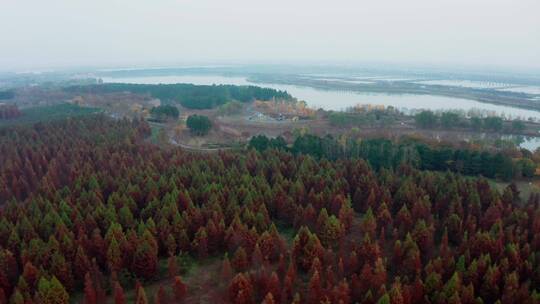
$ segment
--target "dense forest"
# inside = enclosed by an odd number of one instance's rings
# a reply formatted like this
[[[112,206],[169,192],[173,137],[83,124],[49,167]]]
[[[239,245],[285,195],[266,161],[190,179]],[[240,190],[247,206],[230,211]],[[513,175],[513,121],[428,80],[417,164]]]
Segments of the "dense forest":
[[[0,104],[0,120],[4,120],[17,118],[21,116],[22,114],[18,107],[15,105],[4,104]]]
[[[293,98],[286,91],[280,91],[269,88],[263,88],[255,86],[213,85],[175,84],[161,84],[157,85],[137,84],[119,84],[111,83],[106,84],[83,86],[74,86],[64,89],[70,92],[83,93],[96,93],[129,92],[141,94],[148,94],[163,101],[170,101],[179,102],[182,106],[192,109],[209,109],[217,107],[231,101],[249,102],[255,100],[263,100],[282,99],[289,100]]]
[[[529,151],[523,150],[517,155],[508,155],[501,152],[491,153],[486,151],[467,149],[458,149],[447,146],[436,147],[414,140],[404,140],[397,142],[386,139],[375,139],[335,138],[331,136],[319,137],[315,135],[306,134],[297,137],[292,146],[288,147],[284,139],[280,137],[270,139],[263,135],[253,137],[249,142],[249,146],[259,151],[263,151],[269,148],[281,149],[297,153],[308,154],[318,158],[322,157],[332,160],[340,158],[360,158],[366,160],[376,171],[382,168],[391,169],[397,169],[401,164],[406,164],[412,167],[424,170],[450,171],[468,175],[479,176],[509,180],[522,177],[534,177],[536,165],[532,159],[532,155]]]
[[[415,120],[418,125],[423,128],[428,128],[441,127],[446,129],[450,129],[458,127],[470,128],[476,130],[495,131],[499,131],[503,130],[504,124],[502,117],[492,116],[482,117],[474,116],[468,119],[458,113],[449,111],[440,113],[439,115],[431,111],[423,111],[415,115]],[[511,124],[511,130],[516,131],[520,131],[525,127],[523,122],[516,120]]]
[[[198,303],[197,293],[204,293],[208,301],[221,303],[540,303],[540,201],[537,194],[523,199],[513,183],[500,193],[483,178],[464,177],[448,168],[429,168],[421,151],[426,148],[434,155],[449,153],[453,159],[462,152],[419,146],[405,146],[384,141],[366,141],[337,145],[331,138],[299,137],[292,147],[284,147],[283,140],[258,138],[250,149],[209,154],[188,152],[177,148],[163,148],[149,143],[150,128],[145,121],[112,120],[100,115],[0,129],[0,303],[67,303],[82,294],[83,303],[127,303],[127,291],[134,291],[134,303]],[[190,288],[182,276],[182,262],[187,255],[200,262],[214,256],[221,258],[221,267],[211,274],[215,283],[202,290]],[[398,155],[405,152],[419,155],[421,161],[416,163]],[[148,284],[156,282],[161,286],[155,294],[146,293]],[[161,261],[166,261],[166,275],[160,272]],[[496,165],[495,161],[481,165]]]
[[[436,112],[425,110],[410,116],[414,119],[415,124],[420,128],[427,129],[439,128],[443,130],[463,129],[467,130],[493,132],[519,132],[526,129],[525,122],[517,119],[510,120],[506,120],[498,116],[487,116],[483,117],[480,113],[476,114],[467,115],[463,112],[455,111]],[[359,127],[363,126],[374,127],[388,127],[397,121],[401,120],[409,116],[392,107],[382,109],[376,108],[351,108],[346,111],[329,111],[327,117],[331,125],[342,127]]]
[[[47,121],[60,120],[72,117],[84,116],[96,113],[102,112],[102,110],[94,107],[83,107],[73,104],[65,103],[51,105],[30,107],[18,110],[11,108],[11,110],[7,111],[12,118],[4,119],[0,119],[0,127],[19,125],[29,125]],[[14,118],[12,113],[16,113]]]

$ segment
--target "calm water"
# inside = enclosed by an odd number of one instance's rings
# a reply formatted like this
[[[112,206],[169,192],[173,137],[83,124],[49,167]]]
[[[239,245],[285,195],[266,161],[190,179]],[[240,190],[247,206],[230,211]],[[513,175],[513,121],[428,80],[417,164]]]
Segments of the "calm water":
[[[532,118],[540,120],[540,112],[510,107],[477,102],[473,100],[431,95],[392,95],[386,94],[328,90],[320,90],[308,87],[289,85],[261,83],[253,83],[248,81],[243,77],[236,77],[189,75],[181,75],[177,76],[162,76],[118,78],[103,77],[104,82],[151,84],[191,83],[202,85],[221,84],[244,85],[253,85],[281,90],[285,90],[298,99],[306,101],[309,106],[329,110],[343,110],[359,104],[372,104],[392,106],[407,112],[411,110],[428,109],[436,111],[441,110],[457,110],[487,114],[503,115],[509,118],[518,118],[525,119]]]
[[[509,84],[492,82],[481,81],[457,80],[429,80],[425,81],[418,81],[414,83],[431,85],[454,86],[472,88],[496,88],[494,89],[504,88],[502,89],[513,85]]]

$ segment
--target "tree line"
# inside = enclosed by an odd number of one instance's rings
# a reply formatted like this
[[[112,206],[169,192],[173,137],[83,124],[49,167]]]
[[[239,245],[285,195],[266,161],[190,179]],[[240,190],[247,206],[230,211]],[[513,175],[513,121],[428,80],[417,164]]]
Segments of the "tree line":
[[[184,107],[192,109],[209,109],[217,107],[230,101],[249,102],[256,100],[264,100],[281,99],[290,100],[293,98],[285,91],[281,91],[269,88],[263,88],[255,86],[213,85],[175,84],[161,84],[157,85],[141,84],[124,84],[109,83],[105,84],[80,86],[74,86],[66,88],[67,92],[86,93],[107,93],[128,91],[133,93],[142,94],[148,94],[163,101],[172,101],[180,103]]]
[[[456,112],[448,111],[437,114],[431,111],[421,111],[414,116],[415,121],[418,126],[422,128],[428,128],[441,127],[449,129],[461,127],[462,128],[469,128],[475,130],[495,131],[496,132],[504,130],[504,121],[502,117],[494,116],[483,117],[474,116],[467,119],[462,115]],[[508,127],[509,131],[522,131],[526,128],[524,122],[514,119]]]
[[[348,138],[344,140],[330,136],[321,137],[310,134],[306,134],[297,137],[290,148],[282,137],[270,139],[263,135],[256,136],[251,139],[248,146],[261,151],[271,148],[283,149],[296,153],[308,154],[316,157],[334,160],[342,158],[358,158],[365,159],[376,171],[382,168],[391,169],[398,168],[401,164],[406,164],[422,170],[450,171],[469,175],[510,180],[516,177],[533,177],[536,169],[536,164],[528,154],[516,159],[499,151],[495,153],[486,151],[467,149],[458,149],[450,147],[438,147],[412,140],[396,141],[385,139],[358,139]]]

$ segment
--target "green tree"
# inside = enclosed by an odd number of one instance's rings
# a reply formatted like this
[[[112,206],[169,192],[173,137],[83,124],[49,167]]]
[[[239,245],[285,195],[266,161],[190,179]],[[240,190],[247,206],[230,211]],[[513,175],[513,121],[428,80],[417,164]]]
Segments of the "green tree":
[[[389,304],[391,303],[389,294],[387,293],[385,293],[377,302],[377,304]]]
[[[121,270],[123,261],[122,260],[122,253],[119,245],[115,237],[113,237],[111,242],[107,251],[107,257],[108,265],[111,271],[119,271]]]
[[[524,123],[522,121],[518,120],[513,120],[512,123],[512,130],[515,131],[523,131],[526,127]]]
[[[481,118],[476,116],[472,117],[471,116],[470,123],[471,128],[475,130],[479,130],[483,128],[483,122]]]
[[[484,120],[484,127],[489,130],[494,131],[498,131],[502,130],[503,126],[503,122],[502,118],[493,116],[494,117],[486,117]]]
[[[190,115],[187,120],[186,124],[187,126],[193,134],[200,136],[206,135],[208,133],[212,126],[212,124],[210,120],[207,116],[200,115],[194,114],[196,115]]]
[[[415,120],[418,125],[422,128],[428,128],[436,126],[438,121],[438,117],[431,111],[423,111],[415,115]]]
[[[440,119],[441,123],[441,125],[445,128],[453,128],[459,125],[460,121],[460,115],[454,112],[443,112]]]
[[[219,107],[218,112],[221,115],[232,115],[241,113],[243,106],[244,105],[240,102],[236,101],[229,101]]]
[[[38,284],[38,292],[40,300],[40,303],[45,304],[69,304],[69,296],[68,294],[60,282],[53,276],[50,281],[45,278],[41,278]]]
[[[525,158],[521,158],[523,159],[518,160],[516,165],[521,171],[521,175],[529,178],[533,177],[536,171],[536,165],[531,159]]]
[[[171,118],[176,120],[179,116],[179,111],[177,107],[170,105],[161,105],[157,107],[153,107],[150,111],[151,114],[157,119],[163,120]]]
[[[263,151],[267,149],[269,145],[269,138],[264,135],[259,135],[252,137],[249,142],[249,147],[252,148],[253,148],[259,151]]]

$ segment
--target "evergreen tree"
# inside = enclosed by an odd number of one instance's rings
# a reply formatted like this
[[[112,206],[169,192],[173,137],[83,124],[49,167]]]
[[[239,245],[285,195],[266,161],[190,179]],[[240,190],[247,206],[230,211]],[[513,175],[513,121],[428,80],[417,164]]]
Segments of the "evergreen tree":
[[[39,282],[38,288],[40,303],[47,304],[69,304],[69,296],[68,294],[60,282],[53,276],[51,280],[46,280],[48,279],[42,277]]]
[[[157,251],[153,248],[149,242],[143,241],[141,245],[137,249],[133,258],[132,268],[136,275],[142,278],[151,279],[156,274],[157,268]]]
[[[114,303],[117,304],[125,304],[126,302],[126,301],[123,289],[119,283],[117,282],[116,281],[114,288]]]
[[[148,302],[146,294],[144,288],[141,286],[139,286],[136,290],[136,297],[135,304],[148,304]]]
[[[91,277],[89,273],[88,272],[85,276],[84,293],[84,304],[97,304],[97,298],[96,291],[94,288],[93,283]]]
[[[184,284],[179,276],[176,276],[174,279],[172,288],[174,293],[174,296],[177,301],[181,301],[186,297],[187,293],[187,286]]]

